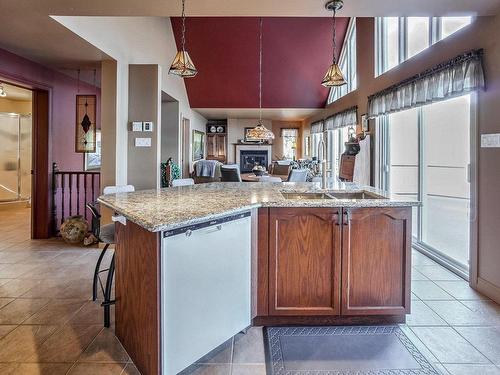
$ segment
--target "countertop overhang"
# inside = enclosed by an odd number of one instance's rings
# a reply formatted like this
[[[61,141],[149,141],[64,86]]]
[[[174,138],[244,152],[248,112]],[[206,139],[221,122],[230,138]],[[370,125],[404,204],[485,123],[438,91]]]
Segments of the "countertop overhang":
[[[319,183],[246,183],[228,182],[230,183],[211,183],[151,190],[145,190],[128,193],[119,193],[100,196],[98,201],[113,210],[118,214],[152,232],[169,230],[195,224],[260,207],[400,207],[417,206],[421,203],[415,201],[405,200],[395,196],[390,196],[376,188],[349,183],[334,183],[322,190]],[[285,198],[281,193],[286,192],[308,193],[315,192],[344,192],[342,191],[355,192],[368,191],[382,196],[386,199],[317,199],[297,200]]]

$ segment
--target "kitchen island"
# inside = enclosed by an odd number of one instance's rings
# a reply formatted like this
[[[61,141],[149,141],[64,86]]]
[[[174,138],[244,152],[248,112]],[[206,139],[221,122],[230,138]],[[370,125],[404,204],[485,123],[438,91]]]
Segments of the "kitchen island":
[[[98,200],[124,218],[116,226],[116,303],[115,314],[116,334],[142,373],[174,375],[240,331],[251,325],[314,324],[376,324],[403,322],[410,309],[411,229],[411,207],[419,203],[390,197],[373,188],[353,184],[335,183],[322,190],[316,183],[214,183],[103,196]]]

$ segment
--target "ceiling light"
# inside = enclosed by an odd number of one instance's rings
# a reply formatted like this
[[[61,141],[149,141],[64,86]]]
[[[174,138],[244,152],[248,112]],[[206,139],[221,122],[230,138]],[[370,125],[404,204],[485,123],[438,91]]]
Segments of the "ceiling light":
[[[257,126],[247,132],[246,137],[255,139],[266,140],[271,140],[275,138],[274,134],[263,125],[262,120],[262,57],[263,53],[262,42],[262,18],[260,18],[259,23],[259,120]]]
[[[188,53],[185,49],[185,30],[186,32],[185,23],[185,0],[182,0],[182,30],[181,49],[177,52],[171,65],[169,70],[169,74],[177,75],[185,78],[194,77],[198,72],[191,59]]]
[[[333,13],[332,21],[333,29],[333,54],[332,63],[329,68],[324,78],[323,77],[322,85],[326,87],[332,87],[345,85],[347,83],[337,62],[336,55],[336,12],[343,7],[343,0],[332,0],[325,3],[325,8]]]
[[[0,97],[6,97],[7,95],[7,94],[3,86],[4,85],[0,83]]]

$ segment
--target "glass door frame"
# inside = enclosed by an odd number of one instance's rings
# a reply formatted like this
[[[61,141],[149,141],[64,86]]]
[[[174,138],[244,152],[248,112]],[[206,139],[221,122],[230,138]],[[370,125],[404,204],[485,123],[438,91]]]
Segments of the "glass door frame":
[[[470,166],[469,171],[470,189],[469,228],[469,266],[465,267],[461,264],[437,249],[422,241],[423,206],[419,206],[417,210],[417,236],[412,236],[412,247],[439,263],[464,279],[469,280],[472,285],[476,285],[477,281],[477,233],[478,229],[477,214],[478,201],[477,192],[478,130],[477,123],[477,93],[470,93]],[[379,116],[376,121],[375,169],[375,186],[385,191],[389,191],[390,183],[390,151],[389,120],[387,116]],[[419,162],[418,171],[418,200],[422,202],[424,187],[424,154],[423,150],[424,128],[423,123],[424,119],[422,106],[418,111],[418,158]]]

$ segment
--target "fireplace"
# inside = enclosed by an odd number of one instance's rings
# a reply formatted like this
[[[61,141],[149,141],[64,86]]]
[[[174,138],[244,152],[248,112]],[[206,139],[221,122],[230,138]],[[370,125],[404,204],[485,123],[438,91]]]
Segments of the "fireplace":
[[[255,165],[259,165],[264,166],[267,170],[269,161],[268,158],[268,150],[240,150],[240,172],[245,173],[251,172]]]

